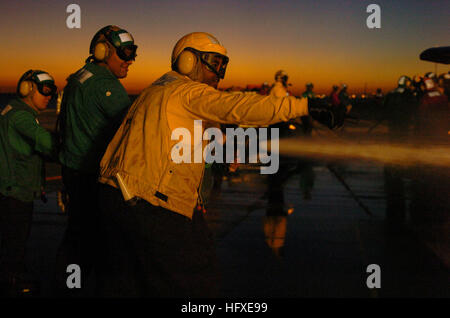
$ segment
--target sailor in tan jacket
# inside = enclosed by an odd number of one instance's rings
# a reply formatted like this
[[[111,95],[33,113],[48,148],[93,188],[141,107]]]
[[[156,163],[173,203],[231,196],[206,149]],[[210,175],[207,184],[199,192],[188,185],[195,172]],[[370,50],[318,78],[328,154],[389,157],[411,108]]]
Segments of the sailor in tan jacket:
[[[223,79],[228,61],[226,50],[215,37],[207,33],[195,32],[182,37],[174,47],[172,55],[172,70],[164,75],[143,91],[131,107],[126,117],[109,145],[101,162],[100,182],[104,184],[100,197],[103,213],[102,220],[110,248],[109,255],[114,255],[115,259],[106,257],[104,262],[127,263],[126,268],[105,264],[111,270],[105,274],[104,295],[191,296],[214,296],[214,290],[217,286],[214,266],[214,248],[201,212],[194,212],[204,169],[204,163],[176,163],[171,155],[179,140],[172,140],[172,131],[181,127],[186,129],[194,136],[194,120],[202,120],[202,130],[222,123],[254,125],[269,125],[308,114],[308,100],[303,98],[266,96],[222,92],[216,89],[219,81]],[[203,146],[193,141],[191,149],[192,159],[196,148]],[[124,198],[134,202],[133,206],[126,204]],[[133,277],[139,277],[139,284],[133,283]],[[132,267],[132,272],[129,277],[123,278]]]
[[[289,96],[289,92],[287,91],[288,83],[287,85],[288,76],[286,72],[282,70],[280,70],[275,73],[275,82],[271,90],[270,91],[270,95],[272,95],[278,97],[284,97]]]

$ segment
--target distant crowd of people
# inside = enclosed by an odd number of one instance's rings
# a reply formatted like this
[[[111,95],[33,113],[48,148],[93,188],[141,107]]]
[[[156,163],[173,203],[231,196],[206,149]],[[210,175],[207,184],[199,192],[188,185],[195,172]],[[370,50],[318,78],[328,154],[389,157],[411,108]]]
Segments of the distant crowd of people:
[[[397,87],[388,93],[381,101],[381,120],[386,120],[388,125],[391,138],[397,141],[403,141],[413,135],[416,140],[420,140],[428,142],[439,142],[448,138],[449,124],[449,108],[448,104],[450,89],[450,74],[447,73],[437,76],[432,72],[428,72],[423,77],[419,76],[409,77],[404,75],[400,77],[397,83]]]

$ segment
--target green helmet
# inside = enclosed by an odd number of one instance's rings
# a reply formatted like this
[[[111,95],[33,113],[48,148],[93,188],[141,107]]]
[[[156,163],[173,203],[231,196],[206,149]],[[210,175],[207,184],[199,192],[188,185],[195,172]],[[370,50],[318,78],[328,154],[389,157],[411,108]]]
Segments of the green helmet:
[[[97,44],[101,42],[109,42],[115,49],[117,54],[121,59],[125,61],[134,60],[136,56],[137,45],[134,44],[134,39],[130,33],[123,29],[117,26],[112,25],[108,25],[99,30],[94,36],[91,41],[89,51],[90,55],[96,59],[99,59],[95,56]]]
[[[56,93],[57,87],[53,78],[50,74],[44,71],[40,70],[32,70],[30,69],[21,76],[18,82],[16,92],[19,96],[23,97],[29,94],[31,90],[30,83],[28,82],[32,82],[36,84],[38,90],[42,95],[46,96],[50,96]]]

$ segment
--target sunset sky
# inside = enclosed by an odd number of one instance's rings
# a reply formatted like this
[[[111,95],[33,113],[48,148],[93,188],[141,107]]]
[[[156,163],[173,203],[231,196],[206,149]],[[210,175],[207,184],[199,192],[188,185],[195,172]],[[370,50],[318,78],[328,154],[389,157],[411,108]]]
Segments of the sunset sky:
[[[137,93],[169,69],[172,48],[178,39],[189,32],[204,31],[215,35],[228,50],[230,61],[225,79],[220,86],[272,83],[274,73],[280,69],[287,71],[294,94],[303,91],[306,82],[313,82],[316,91],[328,93],[333,84],[347,83],[350,92],[361,92],[366,84],[368,93],[380,87],[386,90],[392,88],[400,75],[423,74],[428,71],[435,71],[436,64],[419,60],[419,54],[428,47],[450,45],[450,2],[446,0],[415,1],[355,0],[342,1],[316,0],[297,1],[237,0],[121,1],[50,0],[40,1],[22,0],[18,1],[2,0],[0,4],[2,38],[0,54],[1,67],[0,92],[13,91],[20,75],[30,68],[46,70],[55,77],[58,87],[63,88],[67,76],[84,65],[92,36],[104,25],[115,24],[132,33],[138,46],[138,56],[123,83],[129,93]],[[81,29],[69,29],[66,25],[66,8],[71,2],[81,6]],[[381,6],[381,29],[370,29],[365,25],[368,14],[365,9],[371,2]],[[449,71],[448,65],[438,64],[437,69],[438,74]]]

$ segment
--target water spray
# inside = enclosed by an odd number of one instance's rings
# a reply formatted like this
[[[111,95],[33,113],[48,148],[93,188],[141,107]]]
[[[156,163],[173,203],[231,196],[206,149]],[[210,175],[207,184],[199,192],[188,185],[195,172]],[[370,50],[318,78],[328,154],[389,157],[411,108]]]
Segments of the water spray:
[[[353,160],[374,162],[407,166],[421,165],[450,168],[450,149],[449,144],[398,144],[387,142],[354,142],[335,140],[327,140],[323,138],[312,138],[295,139],[293,138],[279,140],[279,154],[284,156],[319,159],[334,160]]]

